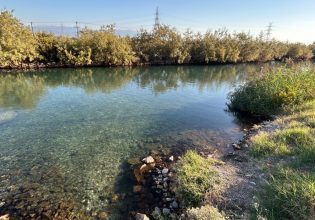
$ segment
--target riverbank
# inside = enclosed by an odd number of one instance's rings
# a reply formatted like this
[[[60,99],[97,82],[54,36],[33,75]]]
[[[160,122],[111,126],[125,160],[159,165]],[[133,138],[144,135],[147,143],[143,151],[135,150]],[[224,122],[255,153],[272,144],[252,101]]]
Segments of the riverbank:
[[[169,212],[163,213],[158,217],[150,216],[156,219],[170,218],[179,219],[233,219],[237,218],[246,219],[313,219],[315,211],[315,174],[314,170],[315,152],[315,100],[314,74],[313,70],[282,69],[275,72],[265,74],[242,85],[231,96],[230,109],[257,115],[273,117],[274,121],[266,121],[247,130],[243,138],[239,142],[228,145],[229,150],[227,154],[216,155],[196,150],[187,152],[180,156],[174,168],[176,175],[174,182],[176,200],[181,210],[173,213],[174,217],[170,217]],[[168,204],[162,203],[163,207],[168,208]],[[160,210],[160,206],[153,209]]]
[[[152,158],[164,161],[143,176],[146,189],[154,193],[155,200],[151,200],[150,208],[137,211],[145,214],[151,219],[211,219],[215,216],[219,219],[234,219],[238,218],[245,219],[258,218],[277,219],[287,218],[310,219],[314,217],[314,192],[315,174],[313,166],[315,153],[314,146],[315,134],[314,130],[315,124],[315,102],[310,102],[302,106],[293,113],[277,117],[272,121],[266,121],[244,131],[244,137],[237,143],[232,143],[227,146],[228,154],[213,154],[202,151],[194,151],[196,158],[188,163],[182,160],[187,154],[173,156],[165,155],[161,156],[153,155]],[[204,162],[197,165],[202,169],[206,167],[206,162],[209,158],[215,161],[208,169],[217,174],[217,182],[215,187],[211,186],[204,191],[202,199],[196,204],[188,204],[179,189],[183,183],[178,176],[178,170],[182,163],[191,166],[199,159]],[[292,147],[291,152],[277,152],[284,146],[282,142],[287,142],[288,146]],[[271,140],[275,137],[279,139],[273,144],[280,148],[273,150],[269,148]],[[194,181],[199,169],[187,176],[190,181]],[[302,149],[293,149],[306,144],[307,152],[303,152]],[[171,197],[164,197],[164,193],[155,193],[160,188]],[[190,198],[198,188],[191,186]],[[176,208],[172,207],[172,201],[176,201]],[[165,175],[172,177],[164,181]],[[200,183],[195,182],[196,186],[201,187]],[[292,143],[293,138],[297,138],[296,142]],[[213,175],[208,179],[214,179]],[[261,146],[266,147],[261,150]]]

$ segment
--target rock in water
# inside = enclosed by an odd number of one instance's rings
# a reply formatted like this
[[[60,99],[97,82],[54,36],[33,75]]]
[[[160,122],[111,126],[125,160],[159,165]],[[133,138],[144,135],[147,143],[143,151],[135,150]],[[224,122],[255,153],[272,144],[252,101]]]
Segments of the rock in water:
[[[133,191],[134,193],[138,193],[141,192],[142,188],[142,186],[140,185],[136,185],[134,186],[133,187]]]
[[[171,206],[171,208],[176,209],[178,208],[178,203],[175,201],[174,201],[170,204]]]
[[[136,219],[137,220],[150,220],[149,217],[144,214],[140,213],[137,213],[135,217]]]
[[[137,158],[130,158],[132,159],[128,159],[128,163],[131,165],[136,165],[141,164],[141,161]]]
[[[147,164],[154,163],[155,161],[153,157],[151,156],[147,156],[149,157],[144,158],[142,161]]]
[[[152,215],[154,219],[160,219],[161,217],[161,211],[159,207],[155,207],[154,211],[150,214]]]
[[[107,220],[108,218],[108,213],[106,212],[100,212],[98,216],[100,220]]]
[[[170,171],[166,168],[165,167],[162,171],[162,174],[165,175]]]
[[[169,161],[172,162],[174,161],[174,156],[170,156],[172,157],[169,157]]]
[[[0,111],[0,124],[13,120],[17,115],[17,112],[13,111]]]
[[[7,215],[0,216],[0,220],[10,220],[9,214],[5,214]]]
[[[162,208],[164,209],[162,211],[164,215],[169,215],[170,213],[170,209],[166,208]]]
[[[232,147],[237,150],[241,150],[241,148],[238,144],[234,143],[233,142]]]

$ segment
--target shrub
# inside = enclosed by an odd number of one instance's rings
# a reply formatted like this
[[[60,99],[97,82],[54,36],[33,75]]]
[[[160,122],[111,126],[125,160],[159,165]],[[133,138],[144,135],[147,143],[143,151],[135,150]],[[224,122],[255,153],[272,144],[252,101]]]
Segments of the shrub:
[[[191,208],[186,211],[186,213],[188,217],[189,220],[223,220],[225,219],[224,215],[219,212],[217,208],[214,207],[209,205],[206,205],[199,208]]]
[[[270,219],[315,219],[315,177],[311,175],[304,174],[298,170],[291,169],[278,167],[277,169],[273,171],[268,184],[264,185],[259,195],[259,200],[262,207],[262,213]]]
[[[221,162],[211,158],[206,159],[202,157],[195,152],[189,150],[183,157],[178,166],[177,171],[178,183],[179,181],[178,191],[179,195],[183,200],[186,204],[196,206],[200,204],[208,191],[215,190],[215,188],[218,184],[220,180],[218,172],[212,166]]]
[[[81,46],[88,46],[91,50],[91,56],[92,62],[96,64],[113,65],[130,65],[136,62],[136,58],[130,44],[126,38],[118,36],[114,32],[113,26],[106,26],[108,27],[103,27],[98,31],[86,29],[82,31],[79,40]]]
[[[0,11],[0,67],[15,67],[20,65],[23,63],[28,63],[33,61],[37,57],[36,46],[36,42],[33,36],[31,31],[26,27],[17,19],[13,15],[10,11]]]
[[[280,69],[275,72],[268,73],[250,81],[239,87],[229,96],[230,101],[229,106],[230,110],[249,113],[253,115],[261,115],[268,116],[279,113],[286,108],[294,107],[308,100],[311,100],[315,98],[315,75],[314,71],[307,70],[296,72],[289,69]]]

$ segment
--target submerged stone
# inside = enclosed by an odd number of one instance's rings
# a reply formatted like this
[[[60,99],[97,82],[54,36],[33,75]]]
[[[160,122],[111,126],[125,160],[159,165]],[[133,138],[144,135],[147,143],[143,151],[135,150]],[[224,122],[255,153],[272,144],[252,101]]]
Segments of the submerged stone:
[[[151,156],[147,156],[149,157],[144,158],[142,161],[147,164],[154,163],[155,161],[153,157]]]
[[[140,162],[139,158],[130,158],[132,159],[128,159],[128,164],[132,165],[136,165],[141,164],[141,160]]]
[[[133,191],[134,193],[138,193],[141,192],[142,188],[142,186],[140,185],[136,185],[134,186],[133,187]]]
[[[164,209],[162,211],[164,215],[169,215],[170,213],[170,209],[166,208],[162,208]]]
[[[0,220],[10,220],[9,214],[4,215],[0,216]]]
[[[171,208],[176,209],[178,208],[178,203],[175,201],[173,201],[170,205]]]

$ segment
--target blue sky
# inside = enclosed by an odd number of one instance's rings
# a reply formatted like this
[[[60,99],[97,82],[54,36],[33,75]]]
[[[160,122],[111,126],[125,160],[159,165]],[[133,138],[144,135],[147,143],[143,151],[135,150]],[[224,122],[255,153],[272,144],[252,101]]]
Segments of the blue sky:
[[[56,25],[73,26],[75,21],[79,21],[81,26],[86,25],[96,27],[101,24],[116,23],[117,28],[135,30],[141,27],[146,28],[151,28],[154,21],[154,13],[157,6],[159,7],[161,23],[169,24],[176,27],[182,31],[188,28],[197,31],[203,32],[209,29],[214,29],[225,27],[232,31],[250,31],[254,34],[258,34],[260,31],[265,30],[269,22],[273,22],[273,29],[272,36],[281,40],[298,41],[309,43],[315,41],[315,0],[215,0],[185,0],[88,0],[0,0],[0,4],[1,8],[14,9],[16,16],[26,23],[32,22],[43,22],[42,25]],[[34,23],[38,25],[41,23]]]

